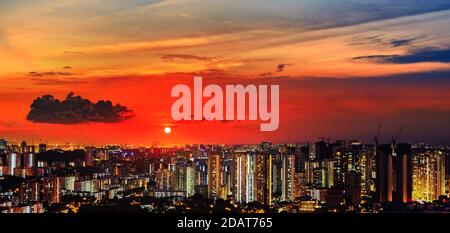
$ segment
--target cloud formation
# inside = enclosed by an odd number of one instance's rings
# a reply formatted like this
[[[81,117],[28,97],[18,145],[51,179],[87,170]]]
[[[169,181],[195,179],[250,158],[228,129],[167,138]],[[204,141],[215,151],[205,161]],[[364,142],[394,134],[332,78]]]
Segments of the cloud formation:
[[[69,76],[73,74],[69,72],[56,72],[52,71],[46,72],[37,72],[33,71],[28,73],[29,76]]]
[[[214,59],[215,58],[210,57],[198,56],[194,55],[178,54],[168,54],[163,56],[162,55],[161,59],[171,61],[178,59],[183,60],[189,60],[206,61],[210,61]]]
[[[416,39],[412,38],[409,38],[411,39],[393,39],[390,41],[390,45],[393,47],[397,47],[409,45]]]
[[[276,68],[276,72],[283,72],[284,70],[287,66],[291,66],[293,64],[278,64]]]
[[[427,48],[425,49],[417,50],[405,55],[373,55],[353,57],[352,60],[369,60],[377,62],[387,63],[402,64],[408,64],[426,62],[431,62],[446,63],[450,62],[450,48],[443,49],[439,49]]]
[[[78,124],[90,122],[97,122],[112,123],[121,122],[134,116],[133,111],[124,106],[118,104],[114,105],[108,100],[101,100],[96,103],[91,102],[91,101],[80,96],[75,96],[74,93],[69,93],[66,98],[67,99],[61,101],[55,98],[51,95],[45,95],[34,100],[30,107],[30,111],[27,116],[27,120],[37,123],[64,124]]]

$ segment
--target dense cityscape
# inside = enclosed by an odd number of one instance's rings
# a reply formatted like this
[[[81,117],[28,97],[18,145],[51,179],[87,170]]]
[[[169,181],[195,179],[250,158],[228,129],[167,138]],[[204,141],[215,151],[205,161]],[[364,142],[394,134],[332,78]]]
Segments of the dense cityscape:
[[[392,212],[449,212],[450,168],[450,147],[433,145],[398,143],[393,139],[389,144],[378,144],[378,138],[372,145],[353,140],[332,140],[322,137],[316,142],[289,144],[274,144],[265,141],[257,145],[188,145],[181,147],[164,147],[156,146],[135,148],[115,145],[93,146],[29,144],[25,141],[19,144],[10,143],[6,140],[0,140],[0,213],[77,213],[94,212],[191,213],[271,213],[352,212],[369,213]]]

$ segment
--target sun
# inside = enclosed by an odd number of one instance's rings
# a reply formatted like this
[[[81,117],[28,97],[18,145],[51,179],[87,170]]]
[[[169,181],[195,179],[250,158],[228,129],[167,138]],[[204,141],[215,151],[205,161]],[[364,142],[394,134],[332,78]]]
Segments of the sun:
[[[164,131],[166,134],[170,134],[171,132],[171,128],[170,127],[166,127],[165,126]]]

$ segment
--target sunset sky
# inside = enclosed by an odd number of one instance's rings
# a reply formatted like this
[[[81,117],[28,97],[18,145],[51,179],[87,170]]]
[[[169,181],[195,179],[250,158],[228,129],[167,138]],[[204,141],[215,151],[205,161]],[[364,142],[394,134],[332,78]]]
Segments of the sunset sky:
[[[399,0],[394,2],[386,0],[279,0],[275,1],[241,0],[214,1],[210,0],[58,0],[0,0],[0,137],[13,141],[47,142],[150,144],[154,141],[167,145],[191,143],[256,143],[267,140],[279,143],[287,142],[314,141],[321,137],[356,139],[371,142],[379,124],[382,124],[381,142],[388,142],[404,123],[405,128],[398,140],[411,142],[450,143],[450,2],[446,0]],[[194,75],[202,75],[205,83],[228,84],[280,84],[280,128],[273,132],[259,132],[259,122],[173,122],[169,110],[174,99],[169,96],[173,86],[182,83],[192,85]],[[92,101],[109,100],[133,110],[135,116],[122,122],[63,124],[29,122],[27,118],[31,103],[37,98],[49,94],[62,101],[70,91]],[[165,134],[163,128],[169,125],[172,129],[171,134]]]

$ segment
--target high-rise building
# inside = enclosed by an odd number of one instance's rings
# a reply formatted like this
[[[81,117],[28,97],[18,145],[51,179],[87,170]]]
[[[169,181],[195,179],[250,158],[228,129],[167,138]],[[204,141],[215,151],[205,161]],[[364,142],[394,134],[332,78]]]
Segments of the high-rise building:
[[[346,150],[343,146],[337,146],[333,148],[333,152],[335,163],[334,167],[335,173],[334,171],[335,177],[335,185],[342,185],[344,182],[344,175],[348,170],[348,162]]]
[[[282,190],[282,175],[281,177],[282,171],[282,161],[281,156],[279,152],[274,152],[272,155],[272,191],[273,195],[272,199],[279,199],[281,198]]]
[[[437,150],[424,150],[420,151],[416,150],[413,155],[413,199],[417,201],[424,201],[431,202],[435,200],[438,200],[440,195],[445,195],[446,182],[445,175],[445,163],[444,152]]]
[[[302,143],[304,144],[297,145],[296,147],[295,154],[294,163],[295,170],[294,168],[293,189],[293,193],[294,199],[306,195],[307,185],[307,179],[306,164],[309,159],[309,151],[310,151],[308,143]]]
[[[233,160],[230,153],[230,155],[228,156],[223,155],[222,162],[222,167],[221,172],[222,170],[221,179],[221,184],[222,188],[221,193],[221,197],[222,199],[226,199],[230,196],[232,196],[233,179],[232,168],[233,164]]]
[[[21,145],[20,143],[19,153],[21,154],[25,154],[29,152],[29,148],[26,142],[24,141],[22,141]]]
[[[330,188],[334,186],[334,161],[332,160],[325,160],[321,162],[320,161],[319,166],[317,166],[313,171],[313,186],[319,188]]]
[[[67,176],[66,178],[65,176],[64,185],[64,189],[68,191],[74,191],[75,189],[75,185],[76,177],[74,176]]]
[[[394,189],[393,200],[397,202],[401,202],[405,203],[412,200],[412,155],[411,144],[402,143],[395,146],[393,155]]]
[[[186,159],[182,156],[177,156],[177,158],[173,161],[174,165],[174,182],[175,186],[174,190],[177,191],[186,192],[187,183],[187,163]]]
[[[86,168],[87,167],[92,167],[94,163],[94,152],[95,148],[93,147],[86,147],[85,150],[85,155],[84,160]]]
[[[304,173],[305,171],[305,162],[308,160],[309,156],[309,144],[302,144],[298,150],[295,154],[296,155],[295,160],[295,173]]]
[[[281,201],[293,201],[294,199],[294,188],[295,166],[295,149],[293,146],[287,145],[286,147],[282,147],[280,152],[282,165],[281,166]]]
[[[198,158],[195,160],[196,172],[196,186],[208,186],[208,172],[207,167],[208,162],[207,157],[205,158]]]
[[[347,171],[353,171],[360,172],[360,164],[361,154],[363,147],[362,143],[358,141],[350,141],[349,144],[349,148],[347,151],[347,160],[348,158],[347,167]]]
[[[399,144],[394,147],[390,144],[379,145],[377,150],[376,171],[376,201],[381,203],[386,202],[406,202],[412,199],[412,162],[411,145],[402,143],[404,144]]]
[[[372,195],[373,194],[371,193],[375,191],[375,179],[376,175],[375,162],[373,152],[373,148],[369,147],[364,147],[360,155],[359,167],[361,176],[361,195],[364,196],[368,197]]]
[[[246,192],[245,197],[245,202],[248,203],[255,201],[256,201],[256,187],[255,183],[256,177],[256,157],[255,155],[252,151],[251,153],[247,153],[246,157],[246,161],[245,166],[246,164],[245,175],[246,183],[245,192]]]
[[[21,160],[19,154],[16,152],[12,151],[10,152],[9,152],[7,156],[8,170],[8,174],[10,175],[14,175],[14,170],[19,167],[21,166]]]
[[[169,169],[160,167],[157,171],[155,176],[156,186],[157,191],[168,191],[171,189],[170,180],[170,179],[172,175]]]
[[[208,174],[208,198],[212,199],[216,199],[221,197],[221,175],[222,173],[221,168],[222,170],[221,155],[219,154],[212,153],[208,155],[208,168],[207,166]]]
[[[59,203],[61,200],[62,190],[63,184],[64,182],[62,177],[47,177],[49,178],[44,178],[42,181],[42,200],[43,202],[54,203]]]
[[[7,141],[4,139],[0,139],[0,150],[6,150],[7,148]]]
[[[308,184],[314,184],[314,171],[320,167],[320,163],[318,162],[313,161],[309,161],[305,163],[306,182]]]
[[[194,195],[195,193],[195,176],[196,172],[195,169],[195,165],[193,162],[189,162],[186,168],[186,197],[190,197]]]
[[[380,203],[387,202],[392,202],[393,179],[392,164],[392,148],[390,144],[383,144],[378,146],[377,150],[376,167],[376,194],[375,201]]]
[[[39,144],[39,153],[42,153],[46,151],[47,149],[47,145],[43,143]]]
[[[326,186],[326,181],[325,176],[326,178],[325,169],[319,167],[315,169],[314,168],[313,175],[313,183],[312,183],[314,187],[319,188],[325,188]]]
[[[233,177],[233,196],[235,201],[239,203],[244,202],[245,198],[245,183],[246,179],[242,177],[244,173],[245,175],[245,161],[246,157],[245,156],[245,152],[235,151],[235,153],[233,156],[233,167],[232,165],[233,173],[232,171]]]
[[[348,205],[352,205],[356,207],[356,206],[360,204],[361,196],[361,185],[360,174],[356,171],[353,170],[346,172],[344,176],[345,176],[344,180],[346,193],[346,202]]]
[[[19,194],[20,192],[19,201],[22,205],[23,204],[31,202],[35,202],[40,201],[40,184],[37,180],[33,179],[34,180],[28,180],[22,183],[21,184],[19,188]]]
[[[272,203],[272,155],[266,153],[256,154],[256,179],[255,183],[256,193],[256,201],[257,201],[266,205],[271,205]]]
[[[34,152],[34,149],[32,149],[24,153],[23,156],[24,163],[23,166],[26,168],[31,168],[36,167],[37,164],[36,155]],[[35,146],[31,147],[34,148],[34,147]]]
[[[333,145],[327,142],[323,141],[320,141],[315,143],[315,149],[316,155],[315,159],[318,161],[321,161],[327,159],[331,159],[332,157]]]
[[[256,181],[256,157],[254,151],[242,150],[237,150],[233,156],[233,172],[232,170],[233,178],[233,194],[235,201],[240,203],[244,202],[248,203],[256,200]]]

